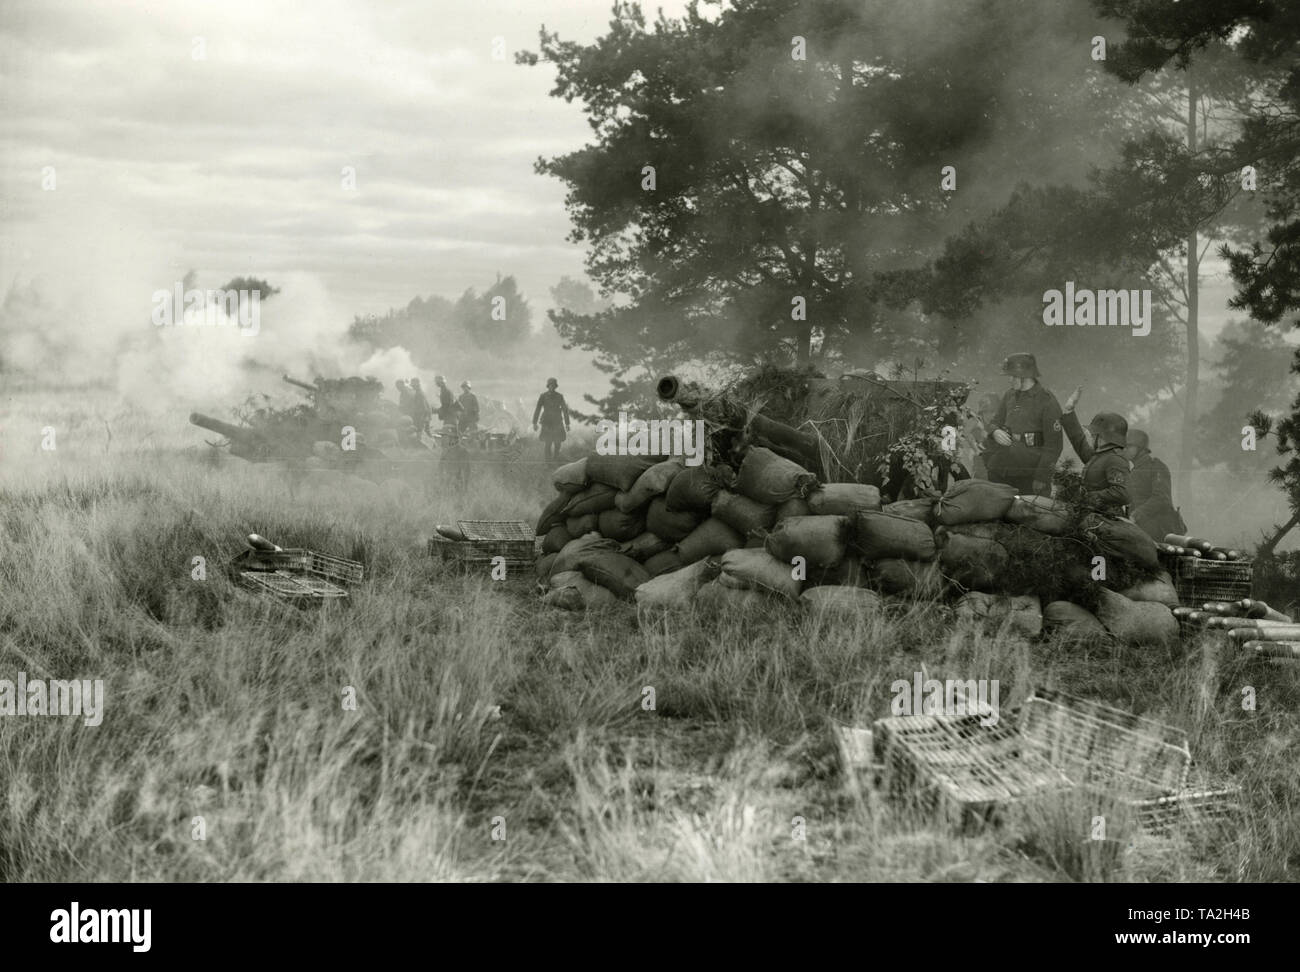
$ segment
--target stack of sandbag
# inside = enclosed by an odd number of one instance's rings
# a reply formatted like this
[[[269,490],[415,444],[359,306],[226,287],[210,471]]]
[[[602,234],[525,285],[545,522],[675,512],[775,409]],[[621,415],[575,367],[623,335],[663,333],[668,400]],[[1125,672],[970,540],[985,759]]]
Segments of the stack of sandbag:
[[[989,594],[971,590],[960,598],[955,607],[958,621],[982,627],[987,631],[998,631],[1004,627],[1013,634],[1028,639],[1037,638],[1043,630],[1044,618],[1038,597],[1032,595],[1014,596]]]

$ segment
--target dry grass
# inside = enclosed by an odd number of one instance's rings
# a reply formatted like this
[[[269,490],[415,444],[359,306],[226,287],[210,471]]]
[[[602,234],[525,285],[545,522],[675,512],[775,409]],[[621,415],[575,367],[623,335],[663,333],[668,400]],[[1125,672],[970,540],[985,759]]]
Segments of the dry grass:
[[[18,415],[6,424],[4,497],[0,525],[0,675],[104,678],[106,717],[96,729],[72,719],[0,717],[0,881],[161,880],[561,880],[634,881],[923,880],[1294,880],[1300,863],[1300,671],[1229,658],[1213,644],[1159,657],[1097,645],[1076,648],[954,628],[947,608],[905,604],[851,626],[776,608],[761,616],[668,618],[641,629],[631,608],[585,617],[540,609],[527,576],[500,581],[448,571],[424,555],[432,524],[469,517],[532,519],[548,494],[541,466],[483,473],[462,493],[435,474],[426,482],[301,484],[293,495],[281,471],[234,460],[219,465],[178,447],[191,430],[170,430],[175,442],[124,453],[135,431],[93,439],[93,417]],[[1247,821],[1229,836],[1204,846],[1116,837],[1116,847],[1090,847],[1088,799],[1028,809],[1001,827],[957,834],[836,770],[830,726],[888,715],[891,683],[924,667],[931,678],[1000,678],[1004,711],[1040,683],[1115,702],[1186,728],[1200,762],[1247,785]],[[350,609],[301,614],[234,589],[219,568],[253,530],[288,544],[365,558],[368,576]],[[16,450],[14,429],[48,422],[68,429],[55,454]],[[191,580],[193,557],[207,558],[207,580]],[[1240,708],[1245,685],[1257,691],[1257,711]],[[341,706],[344,687],[356,688],[358,711]],[[642,709],[643,687],[655,688],[655,710]],[[193,839],[195,817],[203,817],[207,839]],[[801,817],[806,840],[792,839]]]

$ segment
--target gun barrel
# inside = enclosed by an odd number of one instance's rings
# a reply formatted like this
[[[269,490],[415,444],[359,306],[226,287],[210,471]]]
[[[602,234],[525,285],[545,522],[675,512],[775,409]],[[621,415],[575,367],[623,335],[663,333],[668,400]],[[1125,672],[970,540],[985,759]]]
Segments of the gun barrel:
[[[251,441],[257,436],[251,431],[194,411],[189,418],[190,423],[225,436],[233,441]]]
[[[316,386],[293,378],[286,374],[282,376],[282,380],[287,383],[297,387],[314,393],[319,390]]]

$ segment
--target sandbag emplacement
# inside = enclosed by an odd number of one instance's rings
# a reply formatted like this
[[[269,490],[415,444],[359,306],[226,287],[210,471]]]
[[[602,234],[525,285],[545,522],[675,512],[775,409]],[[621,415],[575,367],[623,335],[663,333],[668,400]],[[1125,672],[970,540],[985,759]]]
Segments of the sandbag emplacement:
[[[1078,605],[1067,601],[1057,601],[1047,604],[1043,609],[1044,626],[1049,633],[1073,642],[1096,639],[1106,636],[1106,629],[1093,613]]]
[[[622,543],[619,548],[619,552],[643,563],[657,554],[670,549],[672,545],[651,532],[645,531],[629,541]]]
[[[671,548],[646,558],[644,565],[647,572],[653,577],[682,568],[683,563],[675,548]]]
[[[686,537],[678,543],[676,550],[683,564],[691,564],[706,557],[719,556],[728,550],[743,547],[745,538],[732,528],[716,518],[709,518],[702,523]]]
[[[807,499],[810,511],[814,515],[829,515],[852,516],[860,512],[876,512],[881,510],[881,495],[877,486],[854,483],[832,483],[822,485],[810,493]]]
[[[970,590],[990,592],[997,590],[1000,575],[1006,568],[1008,557],[1006,549],[997,541],[955,532],[948,534],[942,549],[939,553],[939,562],[944,574],[960,586]]]
[[[566,507],[571,503],[573,496],[566,493],[560,493],[543,510],[535,526],[535,535],[544,536],[555,526],[563,524],[567,516]]]
[[[729,586],[736,586],[748,589],[763,589],[792,599],[799,597],[803,582],[794,578],[791,566],[778,560],[763,549],[742,548],[730,550],[723,554],[720,561],[722,574],[719,580]]]
[[[878,560],[864,564],[867,582],[874,588],[887,594],[902,595],[918,599],[936,600],[942,596],[947,584],[937,563],[890,558]]]
[[[621,543],[630,541],[645,531],[645,521],[642,516],[632,513],[624,513],[614,508],[603,512],[599,515],[597,528],[603,536]]]
[[[606,539],[595,533],[591,533],[571,541],[557,554],[552,566],[552,573],[558,573],[578,569],[578,565],[582,557],[589,551],[596,551],[603,550],[613,552],[617,551],[617,542]]]
[[[570,517],[564,521],[563,528],[572,539],[584,536],[594,531],[598,531],[599,519],[598,514],[585,514],[587,515]]]
[[[1132,601],[1120,594],[1103,588],[1099,592],[1099,607],[1096,615],[1108,632],[1124,643],[1136,646],[1166,647],[1177,642],[1179,637],[1179,628],[1177,620],[1167,606],[1157,603]]]
[[[765,591],[738,588],[725,585],[717,579],[701,586],[696,593],[693,604],[698,612],[711,616],[722,614],[731,614],[748,615],[776,604],[787,604]]]
[[[556,490],[568,494],[576,493],[586,488],[590,484],[586,472],[587,458],[568,463],[557,468],[551,473],[551,481]]]
[[[873,591],[862,588],[835,586],[820,586],[806,589],[800,598],[816,616],[833,618],[848,622],[873,615],[883,608],[884,602],[880,595]]]
[[[746,452],[740,467],[736,490],[757,502],[770,505],[776,505],[796,497],[805,498],[817,483],[815,475],[793,461],[786,459],[763,447],[751,446]]]
[[[954,608],[959,621],[978,623],[992,630],[1000,630],[1005,624],[1009,632],[1027,639],[1037,638],[1042,632],[1044,621],[1039,599],[1032,595],[1017,596],[995,595],[975,591],[971,591],[961,597]]]
[[[638,609],[689,609],[696,593],[700,586],[716,577],[719,569],[716,561],[705,559],[678,570],[656,576],[638,586],[634,593]]]
[[[683,459],[679,457],[655,464],[640,475],[631,489],[616,496],[616,507],[624,512],[632,512],[647,504],[655,497],[665,493],[674,477],[685,468]]]
[[[651,576],[645,568],[634,560],[613,550],[590,550],[580,557],[578,567],[587,579],[606,588],[622,599],[631,599],[639,585],[649,580]]]
[[[592,582],[579,572],[571,571],[553,579],[552,590],[543,597],[543,604],[560,607],[569,610],[578,610],[612,606],[617,603],[617,598],[612,592],[601,586]],[[575,602],[572,594],[565,594],[565,592],[577,592],[579,601]]]
[[[846,516],[804,516],[782,520],[769,533],[766,542],[766,550],[776,559],[789,565],[795,557],[803,557],[808,568],[817,569],[834,567],[843,560],[853,539],[852,520]]]
[[[706,512],[710,510],[714,498],[722,489],[731,487],[735,481],[735,473],[730,467],[722,465],[702,465],[693,467],[687,467],[673,477],[665,495],[667,510],[672,513],[688,510]]]
[[[617,489],[609,485],[601,483],[594,483],[585,490],[574,495],[565,510],[566,517],[576,517],[591,514],[598,514],[608,509],[614,508],[615,498],[617,494]]]
[[[593,483],[603,484],[613,488],[617,491],[629,491],[641,475],[658,461],[641,456],[619,455],[604,455],[594,452],[586,457],[586,476]]]
[[[853,519],[854,531],[854,544],[864,560],[897,559],[908,559],[922,561],[933,560],[936,554],[934,538],[929,527],[919,520],[884,512],[858,513]]]
[[[1011,506],[1016,494],[1014,487],[981,479],[969,479],[955,482],[937,504],[936,515],[939,523],[949,526],[1002,519]]]
[[[1119,592],[1124,596],[1133,601],[1142,601],[1163,604],[1172,608],[1181,604],[1177,591],[1169,574],[1161,569],[1155,578],[1131,586]]]
[[[906,499],[887,504],[882,507],[882,512],[921,521],[932,527],[936,522],[934,515],[936,504],[934,500],[924,498]]]
[[[557,553],[575,537],[569,533],[565,526],[559,524],[546,533],[542,546],[542,554],[548,554]]]
[[[692,511],[668,512],[666,508],[666,499],[661,496],[652,500],[648,508],[646,522],[647,529],[670,543],[677,543],[687,536],[708,517],[702,513]]]
[[[719,490],[712,501],[712,515],[747,537],[754,531],[770,529],[776,522],[776,507],[759,503],[741,494],[726,490]]]
[[[1067,505],[1046,497],[1017,495],[1013,500],[1004,517],[1007,522],[1023,525],[1049,535],[1062,535],[1070,531],[1072,527],[1069,508]]]

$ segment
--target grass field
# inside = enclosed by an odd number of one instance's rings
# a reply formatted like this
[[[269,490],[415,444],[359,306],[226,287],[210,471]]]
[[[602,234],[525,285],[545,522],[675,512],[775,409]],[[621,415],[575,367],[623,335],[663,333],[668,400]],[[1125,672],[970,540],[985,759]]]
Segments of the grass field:
[[[846,627],[778,607],[759,615],[675,618],[639,626],[632,606],[589,617],[540,608],[530,574],[501,581],[449,571],[425,555],[433,524],[461,518],[534,518],[551,491],[541,464],[481,474],[462,492],[434,475],[418,483],[289,483],[279,469],[205,457],[198,430],[172,427],[148,440],[131,415],[37,414],[31,403],[10,400],[0,476],[0,678],[104,678],[105,720],[93,729],[72,718],[0,717],[0,881],[495,881],[819,881],[1294,880],[1300,872],[1300,670],[1233,658],[1217,643],[1190,644],[1171,656],[1102,645],[1075,647],[959,628],[944,605],[899,603],[885,616]],[[1003,825],[961,835],[838,771],[831,727],[889,715],[890,683],[923,669],[931,678],[999,678],[1004,712],[1041,684],[1112,702],[1186,729],[1199,766],[1245,786],[1245,822],[1208,842],[1135,837],[1117,826],[1105,842],[1089,840],[1094,807],[1084,797],[1029,808]],[[368,573],[349,608],[299,613],[235,588],[220,569],[251,531],[290,545],[364,559]],[[40,453],[33,430],[47,424],[61,430],[57,451]],[[193,557],[206,558],[206,580],[193,580]],[[1242,710],[1244,687],[1255,690],[1256,709]],[[642,708],[644,687],[654,687],[655,709]],[[348,686],[356,690],[356,711],[342,706]]]

